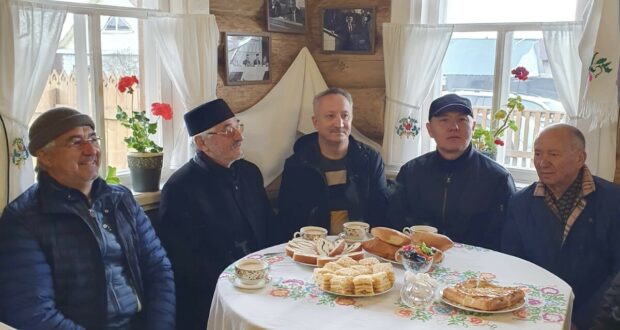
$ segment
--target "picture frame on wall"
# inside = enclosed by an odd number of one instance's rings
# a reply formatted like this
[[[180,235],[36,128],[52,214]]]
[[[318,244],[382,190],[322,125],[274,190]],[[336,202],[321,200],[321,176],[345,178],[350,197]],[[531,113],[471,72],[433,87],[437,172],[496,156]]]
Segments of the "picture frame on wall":
[[[273,32],[296,33],[302,34],[306,32],[306,4],[307,0],[265,0],[267,17],[267,30]]]
[[[264,33],[237,33],[229,32],[225,34],[226,74],[226,85],[237,85],[267,83],[271,82],[270,62],[271,56],[271,35]]]
[[[376,9],[373,7],[362,7],[334,8],[326,7],[322,9],[322,49],[324,53],[342,53],[365,54],[374,54],[375,41]]]

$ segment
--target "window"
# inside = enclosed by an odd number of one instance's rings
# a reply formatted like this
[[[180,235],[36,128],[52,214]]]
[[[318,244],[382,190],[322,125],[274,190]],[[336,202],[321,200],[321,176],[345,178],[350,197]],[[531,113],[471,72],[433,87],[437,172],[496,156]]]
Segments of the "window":
[[[574,21],[577,4],[577,0],[473,0],[467,1],[445,0],[443,20],[440,16],[440,22],[455,24],[455,29],[443,62],[437,82],[441,82],[439,90],[434,97],[451,92],[469,98],[472,102],[477,124],[489,127],[493,113],[504,106],[508,97],[518,95],[522,97],[525,110],[513,117],[519,127],[516,133],[508,130],[504,136],[505,146],[498,149],[497,160],[511,171],[516,181],[523,183],[530,183],[537,180],[533,165],[533,141],[537,133],[548,124],[564,121],[564,109],[561,104],[555,88],[539,25],[530,22]],[[510,76],[511,69],[523,65],[530,72],[528,80],[518,82]]]
[[[119,174],[127,174],[127,147],[122,139],[130,134],[115,118],[117,105],[121,105],[127,112],[131,109],[145,109],[144,90],[142,84],[135,90],[132,101],[130,94],[119,94],[116,86],[120,77],[127,75],[136,75],[141,82],[151,79],[160,79],[151,77],[159,72],[155,67],[145,71],[142,41],[139,37],[142,27],[141,19],[137,17],[120,17],[102,15],[105,11],[78,6],[74,14],[71,5],[65,21],[53,68],[44,91],[32,120],[48,109],[60,106],[72,107],[91,116],[96,124],[96,131],[103,139],[101,146],[101,170],[104,174],[108,165],[116,167]]]

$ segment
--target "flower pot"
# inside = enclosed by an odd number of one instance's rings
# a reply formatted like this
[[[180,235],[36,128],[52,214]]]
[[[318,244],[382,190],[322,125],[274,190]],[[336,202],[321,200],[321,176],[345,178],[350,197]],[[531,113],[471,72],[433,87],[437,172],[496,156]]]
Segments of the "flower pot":
[[[481,150],[480,152],[486,156],[492,159],[492,160],[496,160],[497,155],[497,151],[487,150]]]
[[[163,161],[163,153],[146,153],[130,152],[127,156],[132,182],[133,190],[137,192],[153,192],[159,190],[159,186]]]

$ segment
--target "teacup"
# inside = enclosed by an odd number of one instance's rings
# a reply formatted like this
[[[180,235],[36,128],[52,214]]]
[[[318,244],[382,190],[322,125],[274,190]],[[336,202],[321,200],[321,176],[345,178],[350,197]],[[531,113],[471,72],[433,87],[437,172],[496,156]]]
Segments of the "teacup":
[[[302,227],[299,231],[294,233],[294,238],[296,238],[300,237],[307,240],[315,240],[321,238],[326,238],[328,233],[327,229],[321,227],[311,226],[305,226],[307,227]]]
[[[355,241],[359,241],[368,239],[370,226],[368,223],[356,221],[346,222],[343,225],[343,232],[345,240]]]
[[[413,225],[415,226],[406,227],[402,230],[405,234],[409,235],[413,232],[420,231],[420,232],[424,232],[437,233],[438,229],[432,226],[426,225]]]
[[[236,276],[242,283],[247,285],[251,285],[259,283],[267,278],[269,270],[269,264],[263,260],[253,259],[249,259],[245,258],[240,260],[235,263],[234,267]]]

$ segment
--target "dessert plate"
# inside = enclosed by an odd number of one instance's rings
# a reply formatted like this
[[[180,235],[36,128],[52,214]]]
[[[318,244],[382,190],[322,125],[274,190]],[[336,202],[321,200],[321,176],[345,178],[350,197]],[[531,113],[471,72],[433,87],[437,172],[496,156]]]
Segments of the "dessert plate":
[[[491,314],[497,314],[511,312],[522,308],[525,304],[525,299],[521,302],[503,309],[494,311],[482,310],[470,307],[465,306],[447,299],[443,297],[443,289],[440,293],[441,299],[442,302],[453,307],[463,310],[468,311],[480,313]]]
[[[269,283],[270,279],[269,276],[265,279],[254,284],[246,284],[241,281],[237,276],[233,275],[229,276],[229,280],[235,287],[243,289],[260,289],[264,287]]]

